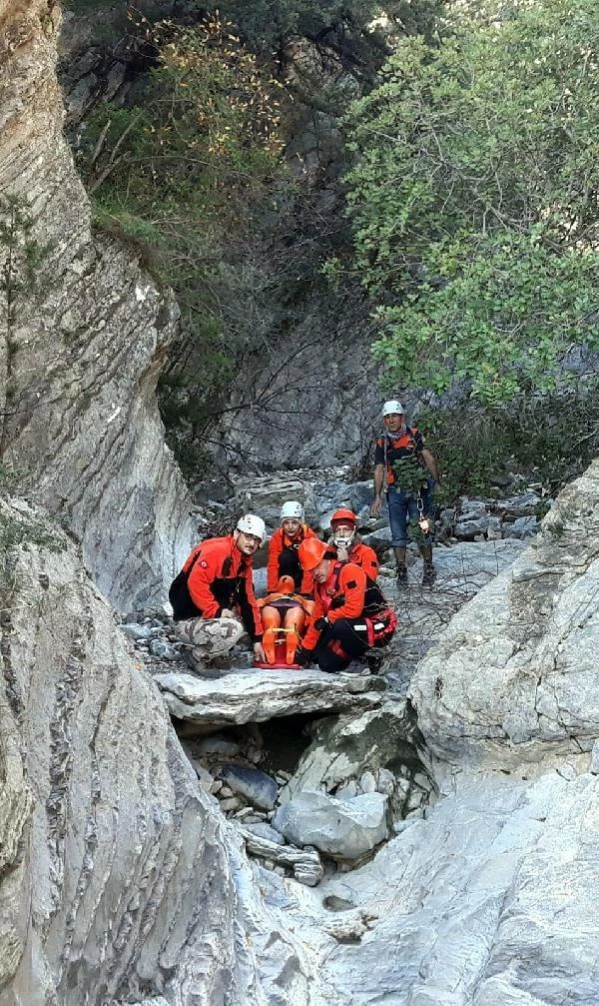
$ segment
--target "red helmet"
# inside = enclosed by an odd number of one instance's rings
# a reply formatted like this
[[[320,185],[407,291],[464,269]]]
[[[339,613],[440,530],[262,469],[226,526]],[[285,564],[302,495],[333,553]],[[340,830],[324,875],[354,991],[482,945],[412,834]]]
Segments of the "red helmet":
[[[318,538],[310,537],[301,542],[298,548],[298,558],[303,570],[308,571],[315,569],[320,564],[328,550],[328,546]]]
[[[333,513],[330,521],[331,527],[336,523],[340,522],[349,523],[353,525],[357,525],[358,519],[355,513],[349,509],[344,508],[340,508]]]

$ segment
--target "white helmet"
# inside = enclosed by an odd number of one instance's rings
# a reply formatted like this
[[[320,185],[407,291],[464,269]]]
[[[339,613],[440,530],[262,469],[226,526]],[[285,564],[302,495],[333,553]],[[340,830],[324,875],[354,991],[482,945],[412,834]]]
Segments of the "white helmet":
[[[404,414],[404,409],[401,403],[397,400],[389,400],[384,403],[382,410],[383,417],[393,414]]]
[[[299,501],[288,501],[283,503],[280,512],[280,520],[283,521],[287,519],[292,519],[299,520],[301,523],[304,519],[304,507]]]
[[[236,526],[237,530],[246,534],[258,537],[262,543],[266,540],[266,529],[264,521],[258,516],[251,514],[246,514],[239,519]]]

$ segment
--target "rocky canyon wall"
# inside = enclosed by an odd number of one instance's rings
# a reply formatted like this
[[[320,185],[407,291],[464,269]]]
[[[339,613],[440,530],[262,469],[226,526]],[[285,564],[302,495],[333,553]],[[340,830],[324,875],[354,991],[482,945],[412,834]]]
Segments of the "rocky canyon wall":
[[[97,584],[121,610],[151,600],[164,600],[164,588],[189,548],[195,533],[185,487],[163,438],[163,428],[154,396],[157,379],[178,315],[169,294],[158,289],[130,252],[108,237],[92,233],[89,206],[62,134],[63,105],[55,74],[56,46],[61,14],[57,5],[46,0],[0,4],[2,51],[0,55],[0,206],[2,217],[0,240],[0,460],[19,469],[27,485],[52,512],[63,515],[82,542],[85,561]]]

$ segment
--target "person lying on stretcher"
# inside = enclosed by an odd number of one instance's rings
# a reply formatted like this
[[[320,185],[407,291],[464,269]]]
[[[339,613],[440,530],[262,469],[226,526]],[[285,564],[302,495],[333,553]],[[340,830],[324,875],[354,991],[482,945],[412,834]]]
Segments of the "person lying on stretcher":
[[[266,662],[255,662],[256,666],[299,667],[295,663],[295,655],[311,616],[314,602],[295,592],[295,586],[293,577],[286,575],[280,577],[275,591],[258,601],[261,611],[263,627],[263,637],[262,641]]]

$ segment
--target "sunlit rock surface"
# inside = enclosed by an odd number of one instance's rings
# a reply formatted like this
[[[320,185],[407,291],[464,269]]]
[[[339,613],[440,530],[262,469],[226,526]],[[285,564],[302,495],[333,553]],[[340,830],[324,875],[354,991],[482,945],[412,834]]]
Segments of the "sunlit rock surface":
[[[0,266],[5,277],[0,295],[0,458],[20,469],[44,506],[65,516],[82,541],[85,562],[101,589],[122,609],[164,597],[164,588],[185,556],[194,537],[186,489],[165,443],[154,390],[178,313],[172,301],[140,268],[133,250],[91,230],[89,205],[62,134],[63,106],[55,75],[56,42],[60,21],[59,6],[46,0],[25,0],[19,4],[0,1],[0,215],[6,232],[0,242]]]

